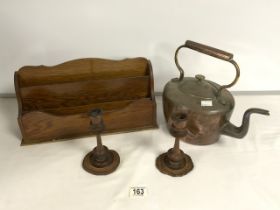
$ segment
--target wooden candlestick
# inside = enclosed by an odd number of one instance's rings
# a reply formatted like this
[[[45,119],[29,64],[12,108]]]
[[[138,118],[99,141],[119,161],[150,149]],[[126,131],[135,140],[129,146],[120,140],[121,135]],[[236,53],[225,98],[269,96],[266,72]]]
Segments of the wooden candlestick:
[[[93,150],[86,155],[83,161],[83,168],[88,172],[97,175],[106,175],[111,173],[116,170],[120,162],[120,158],[117,152],[113,150],[109,150],[107,147],[102,144],[101,134],[105,127],[104,124],[102,117],[102,111],[99,109],[95,109],[90,113],[92,130],[96,133],[97,145]]]
[[[186,174],[192,170],[193,168],[193,163],[191,157],[186,154],[181,150],[180,149],[180,139],[188,134],[185,130],[185,128],[187,120],[187,116],[184,114],[180,113],[176,113],[171,116],[170,122],[171,124],[172,130],[171,134],[175,137],[175,140],[174,147],[168,150],[168,152],[161,154],[156,160],[156,166],[160,172],[172,176],[182,176]]]

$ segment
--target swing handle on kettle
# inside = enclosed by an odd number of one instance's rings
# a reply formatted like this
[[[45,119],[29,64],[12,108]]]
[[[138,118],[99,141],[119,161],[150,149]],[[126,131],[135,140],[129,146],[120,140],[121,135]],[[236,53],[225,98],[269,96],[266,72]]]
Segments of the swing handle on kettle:
[[[179,81],[181,81],[184,77],[184,71],[178,62],[178,53],[181,48],[187,48],[200,52],[219,59],[230,62],[232,64],[233,64],[236,70],[236,74],[235,78],[230,84],[221,86],[217,93],[219,93],[222,89],[232,87],[237,81],[240,75],[240,69],[238,65],[233,59],[233,54],[231,53],[226,52],[222,50],[218,49],[202,44],[187,40],[184,45],[179,46],[176,51],[175,54],[175,62],[178,69],[180,73]]]

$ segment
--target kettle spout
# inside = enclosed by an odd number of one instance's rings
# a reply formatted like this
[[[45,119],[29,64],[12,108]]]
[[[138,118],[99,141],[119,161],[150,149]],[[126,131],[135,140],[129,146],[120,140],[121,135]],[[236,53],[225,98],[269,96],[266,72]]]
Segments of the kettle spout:
[[[247,134],[249,125],[250,117],[251,114],[255,113],[265,115],[269,115],[269,111],[267,110],[256,108],[250,108],[245,112],[243,116],[242,125],[239,127],[236,126],[229,122],[225,124],[224,128],[223,126],[222,134],[230,136],[237,138],[242,138]]]

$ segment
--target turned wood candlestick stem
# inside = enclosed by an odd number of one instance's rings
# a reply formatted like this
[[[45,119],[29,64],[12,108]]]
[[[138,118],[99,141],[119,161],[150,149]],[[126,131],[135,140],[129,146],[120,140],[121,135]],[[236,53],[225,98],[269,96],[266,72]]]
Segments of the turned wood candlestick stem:
[[[180,145],[180,138],[176,137],[175,140],[174,146],[173,149],[175,153],[179,153],[180,151],[180,147],[179,149]]]
[[[100,151],[103,149],[103,146],[100,133],[99,132],[96,136],[97,142],[97,150]]]

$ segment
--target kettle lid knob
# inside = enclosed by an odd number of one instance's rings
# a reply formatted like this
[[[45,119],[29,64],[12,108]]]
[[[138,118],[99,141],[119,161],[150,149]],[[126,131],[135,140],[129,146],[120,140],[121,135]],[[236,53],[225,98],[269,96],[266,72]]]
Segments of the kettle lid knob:
[[[200,74],[196,74],[198,75],[195,75],[195,78],[200,81],[201,81],[205,80],[205,76]]]

